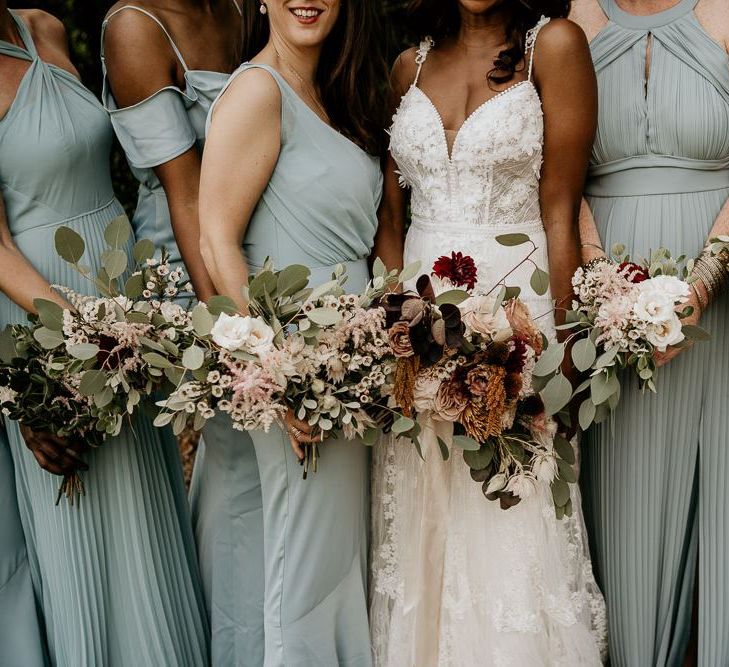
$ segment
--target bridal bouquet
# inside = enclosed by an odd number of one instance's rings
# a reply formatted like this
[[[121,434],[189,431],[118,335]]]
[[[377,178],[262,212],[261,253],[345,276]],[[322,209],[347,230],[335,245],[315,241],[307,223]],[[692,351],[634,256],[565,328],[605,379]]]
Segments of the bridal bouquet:
[[[691,290],[689,280],[691,263],[685,264],[685,257],[673,258],[665,248],[653,252],[649,260],[638,263],[631,261],[623,246],[616,246],[613,250],[614,259],[599,258],[578,269],[572,280],[575,298],[563,328],[572,330],[572,358],[579,371],[590,371],[590,377],[576,389],[575,396],[587,391],[590,395],[582,401],[579,411],[580,426],[585,430],[591,423],[602,421],[617,404],[620,396],[619,369],[630,368],[636,373],[643,388],[655,392],[656,351],[664,352],[669,346],[682,345],[687,339],[706,340],[709,335],[700,327],[682,324],[682,320],[691,315],[693,310],[687,303]]]
[[[219,411],[229,415],[236,430],[269,429],[275,422],[281,422],[289,410],[320,433],[323,441],[332,434],[342,434],[346,439],[363,438],[372,445],[379,431],[392,423],[392,411],[388,407],[394,365],[385,325],[385,311],[373,303],[386,291],[417,271],[417,266],[400,275],[386,271],[381,262],[375,265],[374,278],[361,295],[345,293],[346,272],[342,266],[336,269],[331,281],[313,289],[309,287],[309,269],[296,264],[277,271],[268,263],[245,289],[250,315],[237,314],[230,303],[216,316],[202,303],[191,312],[192,329],[179,331],[182,364],[192,375],[164,402],[155,423],[160,426],[170,422],[178,433],[191,416],[196,430]],[[317,466],[318,446],[307,447],[303,474]]]
[[[124,283],[121,279],[129,270],[126,250],[131,231],[127,218],[121,217],[111,222],[104,232],[109,249],[102,255],[102,266],[95,276],[80,262],[85,252],[85,243],[77,233],[66,227],[59,228],[55,236],[56,250],[62,258],[93,282],[101,296],[86,296],[61,285],[53,286],[68,300],[69,308],[64,308],[52,301],[37,299],[34,303],[38,314],[29,316],[30,324],[9,326],[0,337],[0,407],[5,415],[35,430],[49,432],[65,438],[81,438],[91,446],[100,446],[107,437],[118,435],[125,420],[129,420],[142,399],[160,388],[167,380],[165,373],[148,362],[158,356],[177,352],[176,336],[178,329],[189,326],[189,318],[182,308],[165,300],[175,296],[180,288],[183,272],[170,269],[164,252],[161,261],[153,258],[155,248],[151,242],[142,239],[134,247],[135,268]],[[56,503],[65,494],[71,503],[84,490],[78,473],[63,478]]]
[[[387,315],[388,334],[395,359],[394,402],[403,415],[393,423],[392,431],[412,440],[421,452],[420,438],[434,438],[446,460],[453,445],[461,449],[474,481],[481,483],[485,496],[506,509],[535,494],[539,483],[551,485],[558,517],[572,512],[568,483],[575,482],[573,448],[558,432],[558,423],[553,417],[571,399],[571,383],[559,374],[539,394],[533,383],[534,371],[545,349],[545,339],[525,303],[518,299],[519,289],[498,285],[489,292],[478,287],[476,266],[470,257],[455,253],[437,260],[430,275],[422,275],[417,282],[417,293],[389,294],[380,299]],[[520,240],[512,237],[525,235],[506,235],[496,240],[508,245],[530,242],[527,236]]]

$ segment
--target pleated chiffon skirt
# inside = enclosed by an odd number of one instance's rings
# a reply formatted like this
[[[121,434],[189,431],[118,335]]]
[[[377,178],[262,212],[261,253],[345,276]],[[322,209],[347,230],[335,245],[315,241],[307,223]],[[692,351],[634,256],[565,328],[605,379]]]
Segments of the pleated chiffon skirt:
[[[42,470],[26,447],[16,423],[7,423],[9,446],[14,461],[18,505],[27,543],[29,563],[35,592],[44,616],[52,664],[71,667],[197,667],[208,664],[209,634],[177,444],[169,431],[154,428],[148,418],[141,414],[117,436],[86,455],[90,470],[82,475],[87,492],[78,505],[70,506],[64,499],[54,507],[60,479]],[[25,230],[14,237],[20,250],[47,280],[89,293],[94,287],[54,253],[54,237],[58,224]],[[100,209],[65,222],[86,240],[86,253],[82,261],[96,270],[106,246],[102,233],[109,221],[123,212],[115,201]],[[5,297],[0,295],[0,325],[26,320],[24,312]]]
[[[712,333],[712,341],[697,343],[657,373],[658,394],[642,393],[633,377],[623,379],[621,402],[611,419],[590,431],[583,447],[582,482],[596,568],[608,605],[611,659],[613,665],[681,665],[689,641],[695,582],[699,585],[699,665],[729,665],[729,575],[726,566],[729,549],[729,455],[726,442],[729,437],[729,342],[729,299],[725,293],[702,318],[700,325]],[[646,257],[661,245],[676,255],[698,256],[719,213],[729,197],[729,188],[696,193],[588,198],[606,251],[615,243],[623,243],[634,258]]]

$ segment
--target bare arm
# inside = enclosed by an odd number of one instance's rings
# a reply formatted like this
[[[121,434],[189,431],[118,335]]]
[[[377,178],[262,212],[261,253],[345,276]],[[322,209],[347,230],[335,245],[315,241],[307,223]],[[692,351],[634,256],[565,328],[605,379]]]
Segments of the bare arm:
[[[587,167],[596,128],[597,112],[597,92],[595,75],[587,42],[581,28],[566,20],[554,20],[543,29],[537,41],[534,65],[535,77],[542,101],[545,127],[544,159],[540,183],[540,202],[547,238],[552,293],[557,303],[556,318],[559,324],[564,318],[564,307],[570,303],[572,295],[571,278],[581,262],[578,219]]]
[[[119,107],[127,107],[146,99],[164,87],[176,85],[181,75],[178,69],[180,65],[166,38],[158,26],[147,17],[134,11],[125,11],[113,17],[108,26],[105,37],[109,82]],[[193,146],[183,154],[154,168],[166,194],[174,236],[190,279],[199,299],[206,300],[216,293],[200,253],[199,190],[201,159],[197,146]]]
[[[281,138],[281,95],[277,85],[269,73],[258,69],[251,69],[239,75],[216,105],[204,155],[200,191],[201,252],[207,268],[217,291],[232,298],[244,313],[247,307],[240,290],[248,280],[247,264],[241,247],[251,216],[269,181],[279,155]]]
[[[402,269],[405,231],[405,217],[406,199],[396,171],[397,165],[388,151],[384,164],[384,174],[383,195],[378,214],[378,227],[372,256],[381,258],[388,269]],[[400,55],[394,64],[391,75],[389,104],[390,116],[394,113],[409,84],[415,78],[415,67],[414,54],[411,50]]]

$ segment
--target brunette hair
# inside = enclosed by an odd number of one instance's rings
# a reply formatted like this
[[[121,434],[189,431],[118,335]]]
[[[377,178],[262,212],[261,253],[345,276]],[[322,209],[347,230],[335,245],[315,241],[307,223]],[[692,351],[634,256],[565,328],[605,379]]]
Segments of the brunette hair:
[[[499,84],[511,81],[524,57],[526,33],[537,24],[542,15],[552,18],[566,18],[570,12],[571,0],[497,0],[491,11],[500,11],[505,18],[504,28],[506,41],[506,47],[498,54],[488,75],[489,81]],[[411,0],[409,7],[409,15],[419,35],[431,35],[435,41],[456,35],[460,27],[460,14],[457,0]]]
[[[322,96],[322,102],[334,127],[352,141],[371,154],[381,156],[386,149],[384,128],[386,124],[385,113],[386,107],[384,82],[387,78],[387,69],[380,43],[380,19],[378,9],[380,3],[373,0],[342,0],[338,19],[323,47],[315,80]],[[243,62],[248,61],[264,48],[270,37],[268,17],[261,14],[257,0],[245,0],[243,4]]]

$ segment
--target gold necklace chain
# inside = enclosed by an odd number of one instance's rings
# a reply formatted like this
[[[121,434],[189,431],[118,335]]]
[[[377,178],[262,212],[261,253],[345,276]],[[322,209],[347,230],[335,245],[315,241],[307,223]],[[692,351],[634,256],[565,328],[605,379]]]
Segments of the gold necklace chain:
[[[314,103],[319,110],[324,121],[325,122],[329,123],[329,116],[324,106],[319,100],[318,96],[314,87],[303,78],[293,66],[283,59],[275,45],[274,46],[274,51],[279,61],[293,74],[303,87],[306,93]]]

